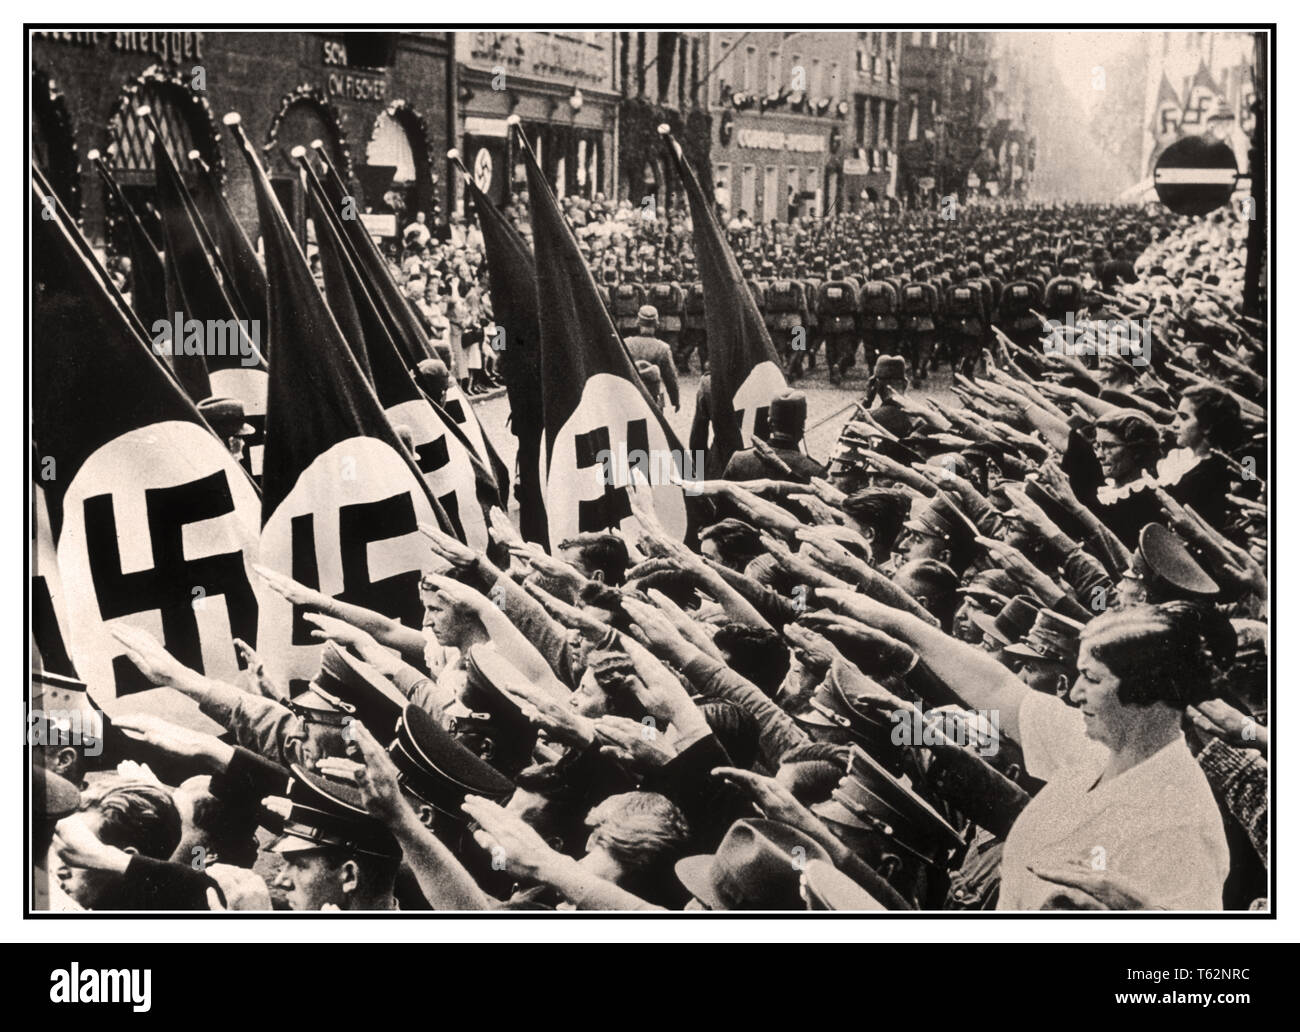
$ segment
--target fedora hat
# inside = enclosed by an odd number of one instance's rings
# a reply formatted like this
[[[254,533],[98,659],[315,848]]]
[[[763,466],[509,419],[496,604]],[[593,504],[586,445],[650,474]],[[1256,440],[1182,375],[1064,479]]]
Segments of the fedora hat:
[[[735,822],[724,836],[715,853],[686,857],[676,863],[675,871],[679,881],[696,898],[714,910],[803,910],[804,904],[800,891],[801,876],[810,861],[819,860],[830,863],[830,857],[822,846],[803,832],[780,822],[758,819],[743,819]]]

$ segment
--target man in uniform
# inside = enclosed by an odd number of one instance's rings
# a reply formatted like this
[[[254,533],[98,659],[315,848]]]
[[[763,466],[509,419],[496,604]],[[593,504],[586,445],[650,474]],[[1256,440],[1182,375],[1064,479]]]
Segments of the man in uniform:
[[[402,855],[397,843],[385,826],[367,813],[360,791],[350,782],[309,772],[295,765],[287,797],[272,796],[263,801],[265,825],[280,835],[270,849],[286,862],[274,881],[293,911],[345,910],[395,910],[394,886]]]
[[[647,362],[657,367],[664,386],[674,410],[680,409],[679,391],[676,367],[670,347],[657,337],[659,313],[652,305],[642,305],[638,311],[636,322],[636,335],[625,338],[625,343],[634,362]]]
[[[645,301],[645,292],[640,284],[628,280],[612,286],[610,290],[613,313],[616,326],[620,335],[625,337],[637,329],[638,314]]]
[[[877,354],[892,354],[897,352],[899,324],[897,316],[897,295],[893,286],[882,279],[870,279],[863,285],[859,295],[859,306],[861,314],[864,361],[867,365],[874,365]]]
[[[1048,282],[1043,296],[1044,312],[1050,319],[1065,323],[1067,318],[1084,307],[1084,287],[1078,275],[1080,267],[1077,259],[1067,258],[1061,262],[1059,273]]]
[[[701,374],[707,371],[707,332],[705,298],[702,281],[696,279],[694,267],[688,265],[684,270],[685,277],[690,281],[686,287],[683,305],[683,322],[676,359],[678,371],[685,373],[689,371],[691,353],[698,350]]]
[[[927,378],[934,351],[936,335],[936,323],[939,307],[939,298],[937,290],[928,280],[928,270],[923,266],[916,270],[916,275],[904,285],[899,293],[898,308],[900,319],[900,334],[905,356],[911,360],[913,382],[920,382]]]
[[[662,267],[659,279],[648,287],[646,293],[646,304],[654,307],[659,314],[659,335],[672,352],[679,371],[685,372],[680,363],[680,337],[682,332],[685,294],[669,267]]]
[[[1023,262],[1015,266],[1015,278],[1004,286],[998,311],[997,325],[1002,332],[1014,342],[1025,347],[1032,347],[1037,341],[1041,333],[1041,321],[1030,309],[1038,309],[1042,299],[1037,285],[1028,278],[1028,266]]]
[[[820,326],[816,313],[817,296],[826,274],[826,265],[823,257],[819,256],[813,260],[811,269],[803,279],[808,332],[807,351],[807,366],[810,371],[816,368],[816,353],[822,342]]]
[[[1080,632],[1084,629],[1081,623],[1047,608],[1042,608],[1036,614],[1034,623],[1020,640],[1007,646],[1003,651],[1004,661],[1010,662],[1021,680],[1032,688],[1065,699],[1075,681]]]
[[[723,479],[738,481],[761,479],[791,480],[806,483],[814,477],[826,477],[827,467],[808,456],[802,449],[807,410],[806,396],[801,392],[788,390],[771,401],[769,409],[769,434],[767,442],[773,452],[790,469],[788,473],[762,454],[761,450],[753,447],[736,452],[730,459],[723,474]]]
[[[757,278],[753,261],[746,260],[741,263],[742,275],[749,290],[761,315],[763,315],[765,302],[764,293],[764,284]]]
[[[826,358],[830,383],[837,386],[856,349],[858,305],[856,288],[847,280],[843,266],[837,265],[830,270],[830,279],[818,289],[816,309],[819,327],[826,342]]]
[[[965,375],[971,375],[979,359],[986,332],[985,285],[978,278],[970,279],[968,269],[961,273],[961,278],[949,288],[944,299],[944,318],[954,367],[960,366],[960,371]]]
[[[788,268],[783,267],[781,276],[774,279],[766,288],[765,301],[770,336],[778,352],[786,359],[788,374],[793,381],[802,375],[804,359],[807,351],[807,314],[805,296],[802,284],[788,276]]]

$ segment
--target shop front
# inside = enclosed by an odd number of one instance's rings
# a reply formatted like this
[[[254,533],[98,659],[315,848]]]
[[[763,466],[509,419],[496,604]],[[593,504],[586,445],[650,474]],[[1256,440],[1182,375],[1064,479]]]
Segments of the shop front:
[[[728,220],[742,211],[755,223],[787,222],[805,215],[819,216],[830,210],[840,189],[839,155],[842,145],[842,127],[825,119],[753,115],[724,111],[718,122],[711,158],[715,193]]]
[[[446,205],[446,152],[451,111],[451,46],[446,34],[381,33],[35,32],[32,39],[33,156],[80,217],[91,241],[112,244],[117,215],[85,153],[99,149],[133,208],[150,223],[156,186],[151,128],[137,111],[146,104],[181,175],[193,183],[206,165],[221,182],[233,210],[253,236],[258,219],[248,171],[221,119],[226,112],[239,111],[245,131],[260,150],[281,202],[300,233],[305,231],[305,201],[291,151],[320,139],[376,225],[398,230],[423,210],[432,222]]]
[[[613,41],[611,33],[540,33],[472,32],[456,34],[459,121],[457,133],[463,160],[480,188],[499,205],[507,202],[510,193],[526,190],[518,146],[509,133],[509,117],[516,116],[556,196],[592,197],[612,192],[618,101],[613,89]]]

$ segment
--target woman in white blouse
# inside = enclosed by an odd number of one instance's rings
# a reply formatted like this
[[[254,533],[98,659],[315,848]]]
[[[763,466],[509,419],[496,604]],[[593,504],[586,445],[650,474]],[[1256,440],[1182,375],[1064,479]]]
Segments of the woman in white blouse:
[[[1144,909],[1220,910],[1229,860],[1222,818],[1205,778],[1181,731],[1185,708],[1211,696],[1210,672],[1195,623],[1174,608],[1144,606],[1099,616],[1087,625],[1081,636],[1077,678],[1066,701],[1031,689],[987,653],[960,642],[911,615],[851,592],[818,590],[846,613],[902,640],[973,709],[997,712],[1001,731],[1022,746],[1027,773],[1047,782],[1016,820],[1004,842],[999,910],[1099,906],[1095,900]],[[1105,886],[1088,894],[1061,884]]]

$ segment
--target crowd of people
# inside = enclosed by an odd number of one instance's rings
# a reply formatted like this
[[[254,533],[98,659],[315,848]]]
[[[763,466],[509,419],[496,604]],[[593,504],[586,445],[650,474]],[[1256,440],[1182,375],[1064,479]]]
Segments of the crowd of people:
[[[423,627],[415,629],[265,569],[265,584],[295,605],[323,650],[320,671],[309,683],[276,683],[249,646],[240,683],[223,683],[183,666],[141,629],[113,632],[145,678],[194,700],[207,726],[128,712],[73,744],[50,727],[33,770],[37,907],[62,910],[1212,910],[1267,907],[1269,752],[1266,343],[1265,326],[1242,311],[1246,227],[1228,211],[1193,221],[1122,206],[1026,206],[989,210],[843,214],[733,232],[733,246],[792,382],[822,360],[836,383],[858,361],[871,375],[830,456],[806,453],[806,398],[792,389],[771,402],[769,434],[686,488],[707,516],[683,544],[633,499],[639,533],[584,533],[548,553],[494,509],[486,552],[424,527],[438,570],[422,579]],[[643,362],[661,382],[708,359],[687,219],[621,204],[569,199],[568,214],[621,333],[668,346],[673,364]],[[473,222],[455,222],[447,241],[409,232],[391,263],[469,392],[493,385],[491,292]],[[692,450],[708,441],[707,407],[698,403]],[[507,213],[527,232],[527,196],[513,198]],[[85,686],[44,677],[70,698]]]

